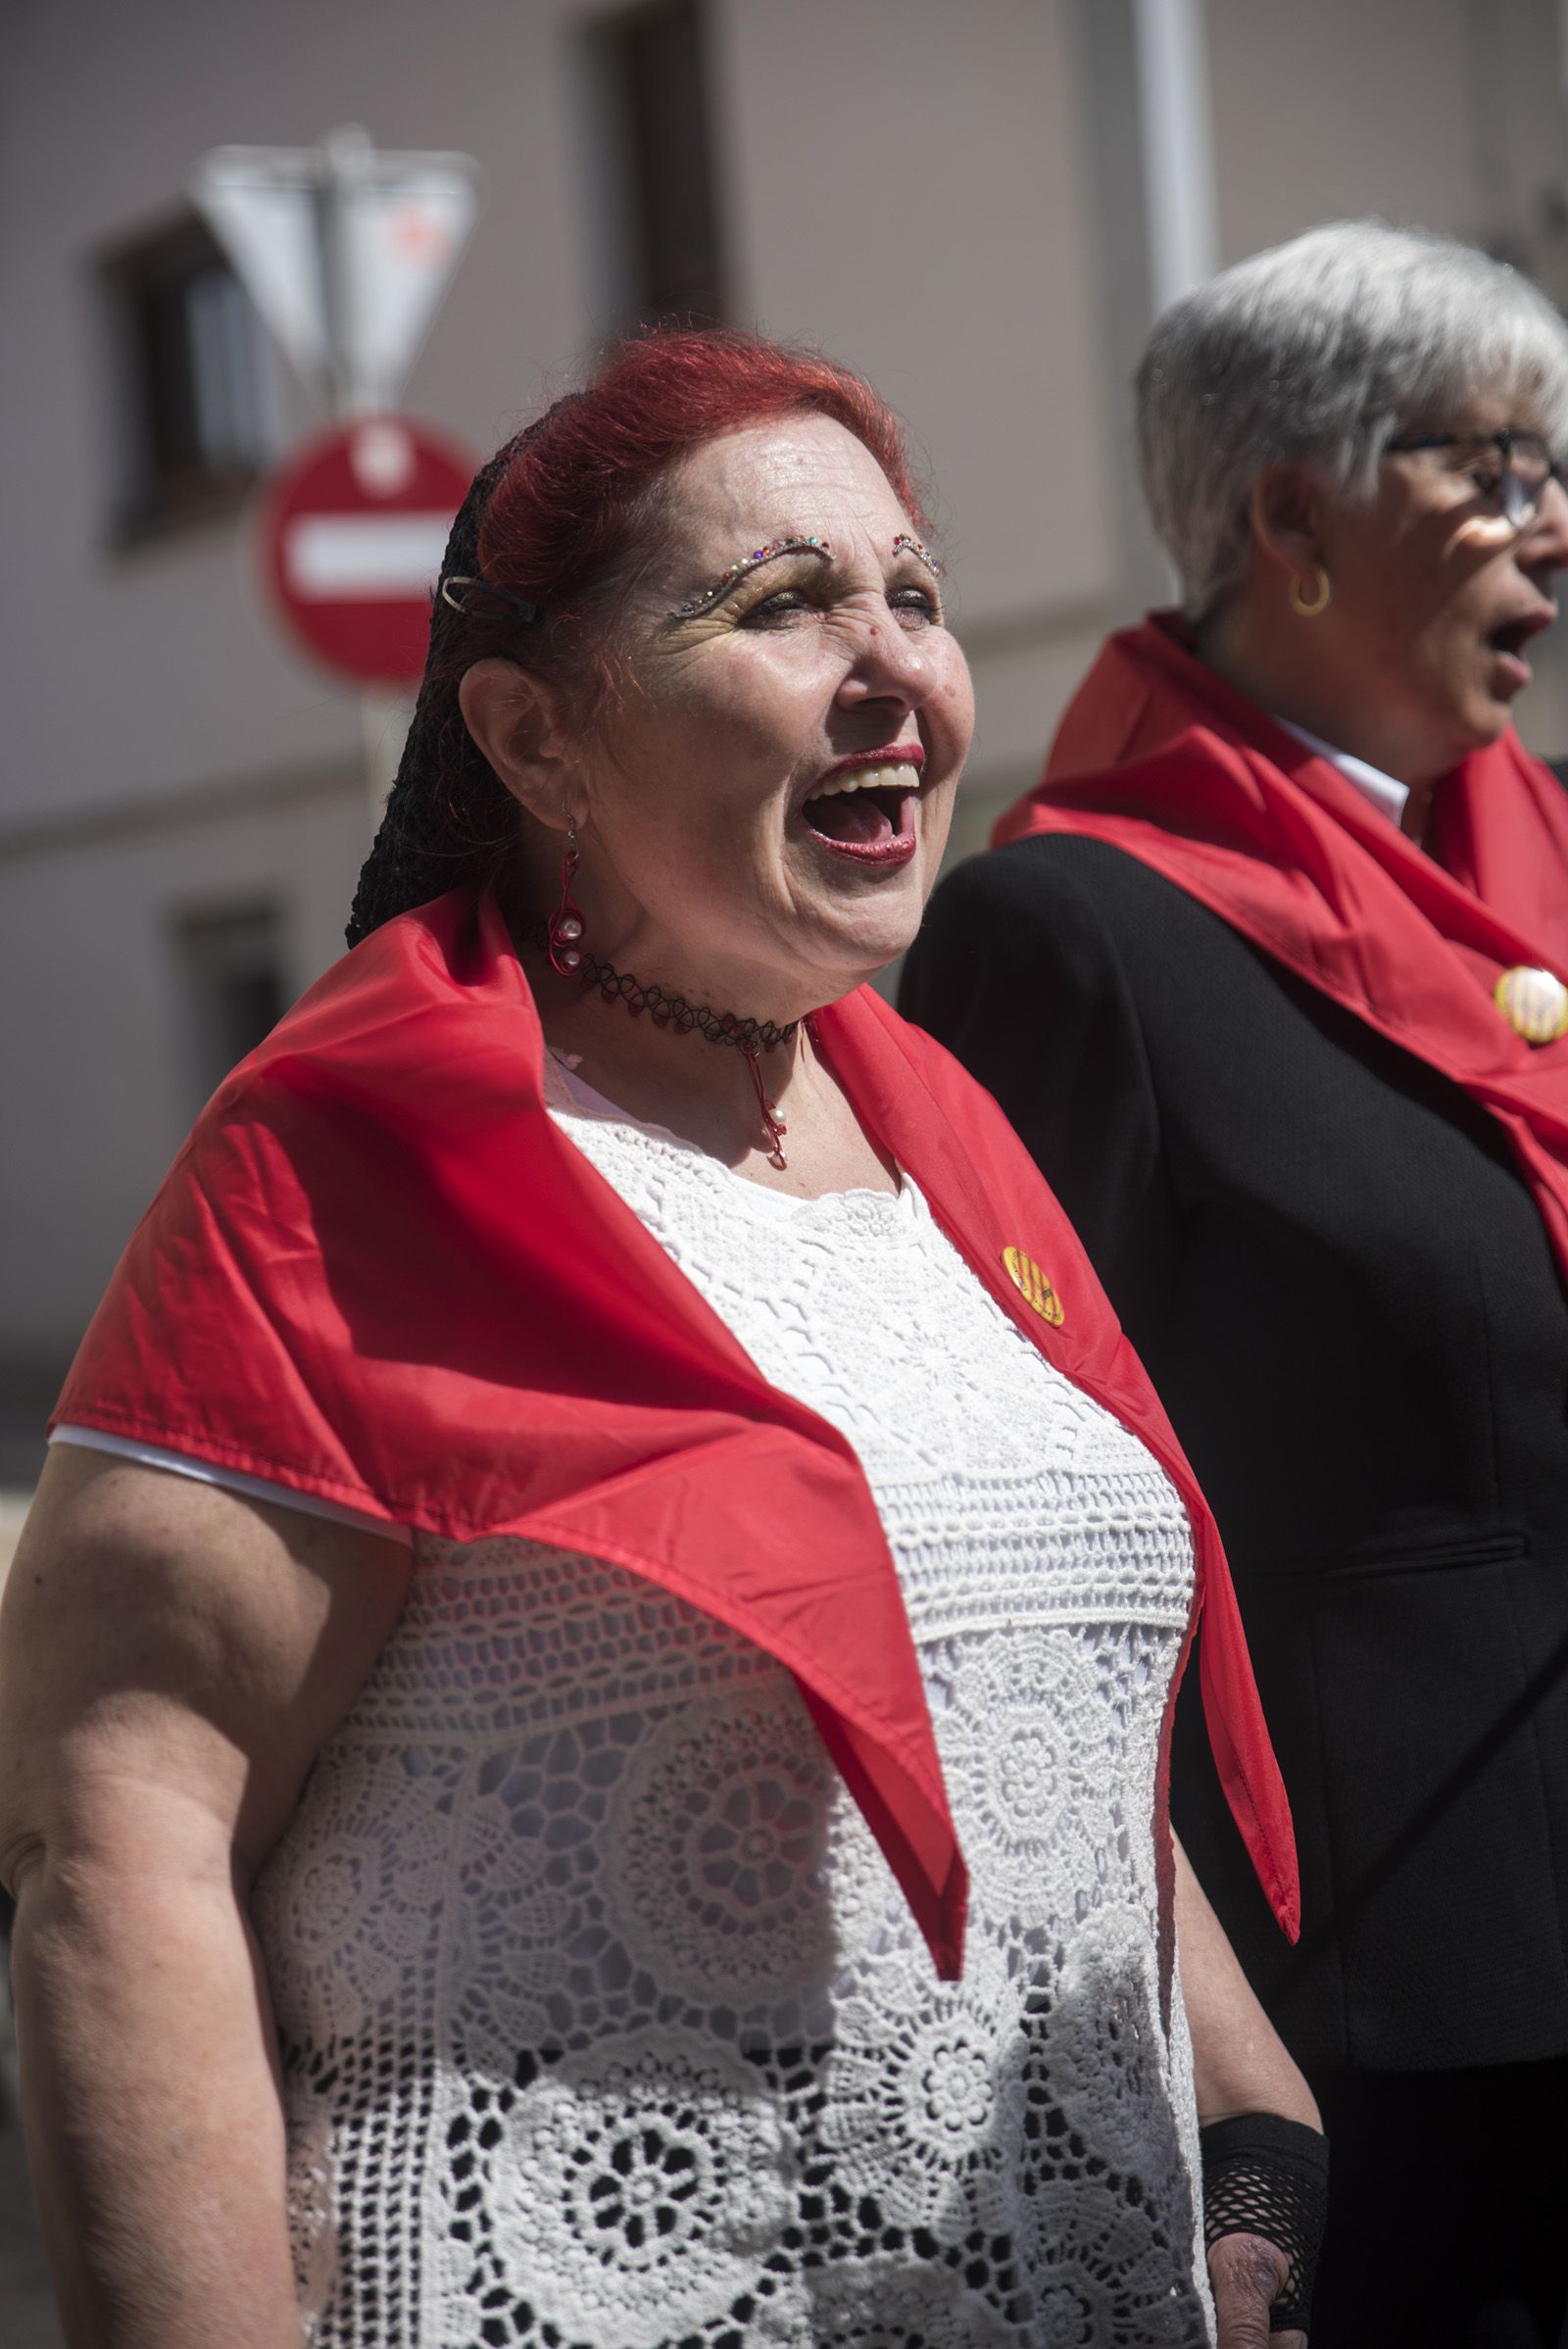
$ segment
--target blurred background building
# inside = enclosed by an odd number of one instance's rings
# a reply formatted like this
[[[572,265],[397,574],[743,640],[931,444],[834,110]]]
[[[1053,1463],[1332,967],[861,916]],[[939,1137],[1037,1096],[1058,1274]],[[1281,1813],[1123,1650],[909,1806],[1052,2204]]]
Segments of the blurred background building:
[[[1162,570],[1137,517],[1125,383],[1153,308],[1196,276],[1324,219],[1369,212],[1476,238],[1568,300],[1568,129],[1557,0],[275,0],[264,11],[208,0],[10,0],[0,30],[0,344],[4,373],[6,716],[0,821],[0,1486],[31,1480],[44,1411],[119,1249],[207,1091],[334,954],[370,824],[360,703],[284,648],[257,588],[249,504],[259,478],[318,417],[184,192],[195,158],[222,141],[308,145],[335,123],[363,123],[379,146],[462,149],[483,166],[488,205],[408,388],[407,405],[482,454],[549,397],[618,326],[669,313],[731,319],[818,344],[866,372],[906,416],[928,458],[979,696],[979,736],[956,847],[978,845],[995,810],[1033,778],[1062,701],[1106,628],[1163,594]],[[1524,719],[1537,748],[1568,752],[1568,659],[1547,649]]]

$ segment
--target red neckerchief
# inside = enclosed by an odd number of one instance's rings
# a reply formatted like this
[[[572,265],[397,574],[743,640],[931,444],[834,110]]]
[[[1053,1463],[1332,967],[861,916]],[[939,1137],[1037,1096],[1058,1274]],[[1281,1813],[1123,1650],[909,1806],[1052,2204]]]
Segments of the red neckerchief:
[[[1543,966],[1568,978],[1568,796],[1544,764],[1528,757],[1512,731],[1442,779],[1433,800],[1432,854],[1421,851],[1336,770],[1192,656],[1180,620],[1161,613],[1110,638],[1063,718],[1041,785],[1010,810],[994,833],[996,845],[1036,832],[1062,831],[1100,838],[1142,859],[1311,985],[1462,1088],[1496,1119],[1514,1149],[1564,1272],[1568,1272],[1568,1039],[1534,1048],[1512,1030],[1491,998],[1499,974],[1514,965]]]
[[[169,1447],[461,1542],[507,1533],[614,1562],[695,1604],[773,1656],[794,1675],[833,1758],[894,1870],[944,1977],[960,1970],[966,1881],[895,1567],[858,1455],[829,1423],[768,1384],[687,1278],[550,1116],[542,1093],[543,1039],[529,989],[495,905],[460,890],[381,928],[326,974],[214,1098],[130,1244],[74,1363],[55,1417]],[[817,1016],[821,1044],[865,1127],[911,1176],[976,1275],[1040,1350],[1145,1440],[1175,1481],[1193,1520],[1206,1619],[1202,1679],[1221,1772],[1277,1914],[1294,1935],[1298,1900],[1289,1814],[1260,1715],[1224,1556],[1191,1472],[1061,1211],[991,1099],[939,1048],[865,990]],[[1065,1310],[1053,1328],[1028,1304],[1002,1260],[1010,1245],[1043,1266]]]

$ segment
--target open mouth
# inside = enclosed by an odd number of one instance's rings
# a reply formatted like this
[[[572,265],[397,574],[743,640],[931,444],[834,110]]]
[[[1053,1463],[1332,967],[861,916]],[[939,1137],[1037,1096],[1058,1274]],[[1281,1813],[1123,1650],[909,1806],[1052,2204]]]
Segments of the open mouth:
[[[1526,655],[1526,648],[1532,639],[1551,622],[1546,614],[1531,613],[1503,623],[1489,633],[1487,641],[1491,651],[1501,660],[1509,685],[1516,690],[1531,682],[1534,673]]]
[[[801,813],[808,829],[831,851],[858,862],[878,866],[903,865],[916,851],[915,811],[920,794],[920,773],[914,763],[876,763],[833,773],[804,806]]]

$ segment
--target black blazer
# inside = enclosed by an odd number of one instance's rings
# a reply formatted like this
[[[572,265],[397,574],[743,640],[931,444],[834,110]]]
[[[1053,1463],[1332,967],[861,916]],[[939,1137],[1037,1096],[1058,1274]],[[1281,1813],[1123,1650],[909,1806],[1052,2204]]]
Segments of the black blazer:
[[[1459,1090],[1300,983],[1170,882],[1107,844],[1060,835],[1031,838],[963,864],[939,888],[906,972],[902,1009],[951,1047],[1001,1101],[1068,1210],[1176,1426],[1225,1535],[1267,1716],[1296,1816],[1303,1874],[1304,1936],[1294,1953],[1272,1924],[1217,1787],[1190,1674],[1178,1715],[1172,1797],[1178,1829],[1253,1982],[1299,2061],[1398,2069],[1493,2064],[1568,2052],[1568,1301],[1540,1219],[1498,1130]]]

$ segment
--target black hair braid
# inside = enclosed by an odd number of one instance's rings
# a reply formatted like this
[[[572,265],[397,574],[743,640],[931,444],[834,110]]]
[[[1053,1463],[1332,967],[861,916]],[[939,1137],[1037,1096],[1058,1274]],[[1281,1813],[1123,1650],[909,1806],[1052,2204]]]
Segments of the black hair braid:
[[[516,807],[468,734],[457,699],[462,673],[472,661],[514,647],[519,620],[479,595],[472,612],[455,610],[437,592],[432,610],[429,650],[411,726],[375,840],[360,875],[346,935],[351,948],[383,923],[469,879],[487,879],[517,834]],[[538,423],[507,443],[476,475],[453,523],[440,576],[475,577],[480,573],[478,546],[481,521],[493,490],[521,447],[541,428]]]

